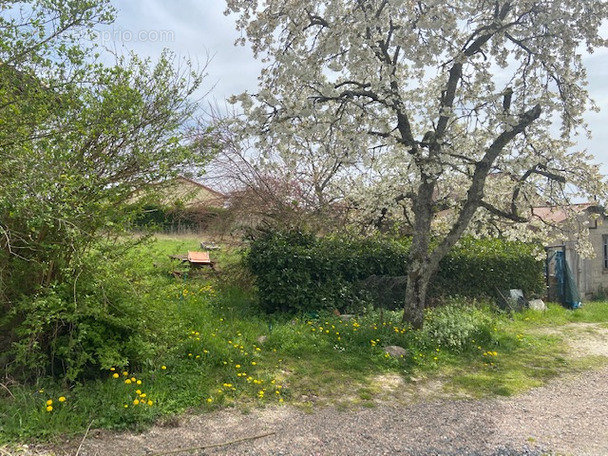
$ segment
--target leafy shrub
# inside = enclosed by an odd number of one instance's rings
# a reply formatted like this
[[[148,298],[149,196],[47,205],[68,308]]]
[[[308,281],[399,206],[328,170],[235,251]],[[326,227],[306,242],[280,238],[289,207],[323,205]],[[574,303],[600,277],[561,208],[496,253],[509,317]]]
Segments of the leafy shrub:
[[[423,336],[434,345],[442,347],[455,352],[464,352],[480,345],[487,345],[492,339],[494,322],[489,312],[484,312],[471,303],[461,299],[457,301],[453,300],[448,304],[440,307],[427,310],[425,314],[425,324],[423,332]]]
[[[30,375],[50,375],[70,381],[98,376],[102,370],[111,367],[141,367],[151,363],[158,351],[165,348],[167,341],[175,338],[175,332],[181,328],[177,317],[163,299],[160,291],[156,290],[160,297],[147,296],[146,284],[143,280],[144,273],[138,265],[143,263],[142,258],[114,258],[110,261],[99,250],[84,258],[78,273],[72,274],[74,280],[43,289],[34,297],[25,297],[15,305],[12,311],[12,326],[16,339],[10,354],[13,374]]]
[[[136,216],[133,221],[134,228],[152,230],[160,232],[178,232],[186,230],[197,231],[203,231],[208,229],[220,219],[226,216],[226,210],[222,208],[201,206],[191,206],[187,207],[173,206],[167,206],[148,204],[139,209]]]
[[[270,232],[254,242],[245,257],[245,263],[255,276],[261,305],[264,311],[302,312],[337,309],[342,310],[356,304],[358,299],[356,285],[359,281],[372,274],[396,274],[402,272],[407,254],[407,248],[394,241],[379,239],[339,237],[316,238],[312,235],[298,231],[289,232]]]
[[[436,296],[447,295],[455,295],[473,297],[481,296],[499,298],[501,293],[513,288],[522,289],[527,296],[543,293],[545,285],[543,273],[544,262],[537,258],[538,246],[521,242],[509,242],[499,239],[485,239],[463,238],[441,262],[440,269],[433,281],[431,294]]]
[[[410,242],[406,239],[400,242],[390,239],[341,236],[317,237],[300,231],[280,232],[269,232],[253,242],[245,257],[245,264],[255,276],[261,307],[267,312],[304,312],[337,309],[342,311],[361,304],[361,300],[379,298],[373,289],[361,290],[360,283],[371,276],[386,277],[402,277],[405,273]],[[497,239],[478,239],[466,238],[441,263],[440,270],[432,282],[430,293],[431,298],[450,296],[486,297],[499,298],[499,291],[520,287],[527,295],[542,292],[544,287],[543,272],[543,262],[536,259],[534,246],[516,242],[509,242]]]

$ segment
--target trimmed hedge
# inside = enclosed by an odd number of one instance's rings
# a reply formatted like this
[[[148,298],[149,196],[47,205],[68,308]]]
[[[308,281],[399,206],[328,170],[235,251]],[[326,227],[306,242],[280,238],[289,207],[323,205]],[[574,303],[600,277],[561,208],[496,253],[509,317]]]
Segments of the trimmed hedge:
[[[395,277],[404,275],[409,251],[410,239],[399,241],[384,238],[328,237],[319,238],[307,233],[291,231],[287,232],[270,232],[254,241],[245,255],[244,262],[256,278],[260,305],[267,312],[306,312],[336,309],[343,311],[361,300],[360,282],[371,276],[384,276]],[[435,298],[447,295],[470,297],[498,297],[497,289],[503,291],[512,288],[521,288],[527,296],[542,292],[544,288],[543,269],[544,263],[534,258],[534,247],[523,243],[489,239],[482,240],[465,239],[442,261],[440,269],[431,286],[430,297]]]
[[[498,239],[485,239],[463,238],[440,264],[440,268],[433,281],[431,294],[435,296],[450,295],[472,297],[480,297],[484,296],[496,298],[500,297],[499,292],[504,293],[512,288],[522,289],[525,296],[542,295],[545,290],[544,268],[545,264],[543,260],[537,260],[538,246],[521,242],[515,242]]]

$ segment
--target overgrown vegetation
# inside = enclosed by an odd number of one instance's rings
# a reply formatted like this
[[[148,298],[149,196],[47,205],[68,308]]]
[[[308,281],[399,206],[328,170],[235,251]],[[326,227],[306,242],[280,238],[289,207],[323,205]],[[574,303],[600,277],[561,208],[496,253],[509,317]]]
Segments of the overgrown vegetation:
[[[142,207],[136,207],[135,210],[136,215],[133,221],[133,228],[141,230],[152,231],[160,233],[178,233],[186,231],[195,232],[208,232],[213,227],[222,223],[222,219],[226,217],[226,209],[222,208],[203,206],[189,206],[179,205],[167,206],[155,204],[147,204]]]
[[[47,440],[83,432],[89,426],[116,429],[141,429],[154,421],[170,422],[177,413],[206,411],[227,406],[249,407],[270,404],[290,403],[309,408],[315,404],[360,405],[372,406],[382,399],[400,400],[410,379],[443,379],[443,394],[508,395],[536,386],[559,373],[590,366],[565,359],[563,343],[558,336],[534,336],[538,326],[563,324],[572,321],[608,322],[608,305],[593,302],[574,312],[552,305],[546,313],[527,312],[511,316],[500,312],[487,300],[445,298],[444,306],[429,310],[423,331],[414,331],[400,323],[400,312],[368,309],[354,317],[341,317],[329,312],[267,315],[257,305],[250,275],[239,264],[239,252],[228,249],[213,254],[219,269],[217,274],[207,270],[188,270],[168,256],[197,248],[199,239],[173,239],[165,237],[154,243],[143,243],[128,255],[117,253],[111,265],[96,264],[94,256],[88,264],[95,265],[97,282],[88,282],[81,273],[82,295],[107,302],[106,315],[94,313],[85,300],[75,302],[67,298],[68,290],[56,288],[53,299],[47,299],[48,320],[31,319],[32,328],[70,329],[49,348],[55,375],[65,371],[68,377],[52,379],[42,345],[36,349],[39,356],[27,358],[42,374],[30,383],[6,375],[0,388],[0,444],[35,439]],[[383,348],[390,345],[402,346],[407,352],[401,359],[388,356]],[[76,320],[67,319],[62,306],[77,305]],[[395,387],[384,380],[394,377],[403,383]],[[24,354],[28,343],[16,346]]]
[[[194,119],[197,105],[192,98],[203,77],[168,52],[163,52],[156,63],[135,56],[117,57],[114,65],[108,67],[95,60],[99,56],[90,36],[98,23],[110,23],[115,12],[107,0],[56,2],[11,0],[3,3],[0,24],[0,318],[0,360],[12,374],[25,377],[50,374],[72,380],[93,375],[98,366],[145,360],[151,351],[146,340],[139,336],[148,331],[162,338],[166,331],[154,319],[163,317],[143,310],[142,288],[137,285],[142,278],[124,269],[134,267],[120,262],[132,243],[124,238],[136,213],[132,201],[137,193],[148,186],[176,175],[184,166],[201,166],[208,158],[202,133],[192,140],[186,125]]]
[[[319,237],[299,231],[271,231],[256,239],[252,244],[245,262],[256,278],[261,305],[266,312],[307,312],[325,310],[351,311],[366,304],[365,298],[375,300],[377,305],[400,308],[405,295],[405,278],[397,288],[398,293],[394,298],[382,292],[388,287],[386,283],[360,283],[371,276],[394,277],[394,282],[405,275],[410,243],[407,238],[399,242],[386,238],[366,238],[347,236]],[[500,299],[500,293],[512,288],[522,289],[528,297],[544,290],[543,261],[536,258],[538,246],[521,242],[510,242],[499,239],[482,239],[464,238],[443,260],[431,286],[431,298],[435,300],[448,296],[481,297]]]

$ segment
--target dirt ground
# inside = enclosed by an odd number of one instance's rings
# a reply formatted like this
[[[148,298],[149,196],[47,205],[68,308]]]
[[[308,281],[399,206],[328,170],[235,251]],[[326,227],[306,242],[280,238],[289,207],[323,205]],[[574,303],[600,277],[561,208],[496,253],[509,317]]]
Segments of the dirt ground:
[[[327,407],[307,411],[291,406],[269,407],[245,413],[231,409],[198,416],[187,416],[140,434],[90,431],[84,440],[69,442],[54,448],[26,448],[7,451],[0,449],[1,456],[60,455],[96,456],[132,455],[137,456],[194,455],[413,455],[481,455],[486,456],[545,455],[608,456],[608,367],[602,368],[553,380],[546,385],[515,397],[478,400],[466,399],[453,400],[437,399],[437,394],[428,394],[432,399],[424,400],[426,385],[414,385],[405,389],[412,399],[409,404],[404,395],[393,401],[382,401],[375,407],[343,410]],[[577,323],[541,333],[562,335],[569,344],[571,357],[599,356],[608,357],[608,326]]]

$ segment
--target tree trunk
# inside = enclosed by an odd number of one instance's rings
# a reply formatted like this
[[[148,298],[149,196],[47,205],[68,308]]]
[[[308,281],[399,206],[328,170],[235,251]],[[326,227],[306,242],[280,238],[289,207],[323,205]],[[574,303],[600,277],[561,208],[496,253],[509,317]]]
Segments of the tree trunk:
[[[433,196],[438,178],[425,178],[420,185],[414,207],[415,220],[414,225],[414,232],[408,262],[406,275],[407,275],[403,320],[404,323],[410,323],[414,329],[422,329],[424,321],[424,312],[428,287],[434,263],[430,261],[429,252],[431,237],[431,226],[433,214]]]
[[[424,312],[426,304],[426,300],[427,292],[430,280],[427,270],[430,266],[422,259],[416,259],[410,258],[410,263],[408,267],[404,310],[403,317],[403,323],[407,322],[415,329],[422,329],[424,322]]]

